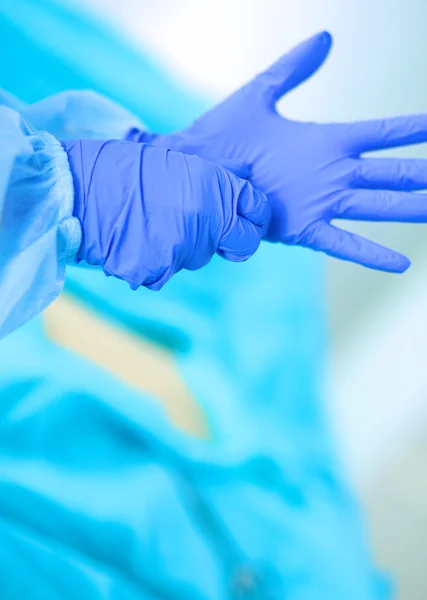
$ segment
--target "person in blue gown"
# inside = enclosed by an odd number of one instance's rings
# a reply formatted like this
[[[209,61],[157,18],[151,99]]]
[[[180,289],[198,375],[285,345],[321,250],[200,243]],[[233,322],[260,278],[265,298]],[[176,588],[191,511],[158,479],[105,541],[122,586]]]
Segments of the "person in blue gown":
[[[323,342],[322,306],[313,300],[314,290],[321,289],[322,272],[316,255],[291,246],[295,243],[277,211],[288,185],[302,201],[293,214],[296,231],[310,236],[295,235],[303,245],[386,270],[403,271],[409,264],[397,254],[344,236],[332,244],[327,227],[332,211],[330,183],[354,171],[360,177],[362,194],[340,203],[347,216],[387,218],[373,196],[365,193],[390,183],[393,220],[424,220],[426,211],[416,192],[426,183],[421,161],[351,164],[352,155],[308,152],[310,139],[320,139],[316,129],[303,140],[307,162],[281,177],[284,187],[271,186],[271,171],[257,168],[257,155],[235,157],[230,129],[217,139],[217,120],[227,119],[239,102],[238,95],[206,121],[221,148],[221,156],[208,156],[213,147],[199,137],[199,125],[177,134],[160,135],[162,118],[151,119],[153,135],[129,111],[92,93],[68,92],[29,105],[5,93],[0,111],[0,322],[5,339],[0,343],[0,516],[0,577],[2,598],[79,598],[268,599],[348,598],[357,600],[390,598],[390,587],[372,565],[358,509],[342,478],[318,398]],[[200,157],[247,196],[259,194],[260,207],[273,198],[273,206],[261,225],[256,219],[253,200],[246,205],[248,220],[261,231],[249,261],[237,264],[218,255],[199,271],[170,269],[170,280],[159,295],[145,289],[154,282],[140,277],[141,291],[127,289],[122,279],[130,280],[128,271],[102,273],[105,262],[87,269],[71,266],[89,234],[105,232],[98,210],[90,228],[76,205],[88,207],[91,193],[80,194],[82,175],[71,152],[90,141],[126,140],[119,147],[137,153],[153,147],[153,156],[167,156],[166,152]],[[65,289],[122,326],[164,341],[172,348],[184,378],[210,418],[211,443],[191,439],[174,429],[151,400],[45,338],[40,321],[29,319],[44,309],[62,290],[67,269]],[[320,137],[337,147],[342,139],[375,147],[424,140],[427,120],[421,115],[390,121],[386,130],[378,122]],[[329,48],[328,36],[322,34],[299,49],[300,69],[279,85],[282,94],[322,64]],[[323,171],[315,191],[305,195],[307,180],[301,169],[319,173],[318,156],[326,156],[340,171]],[[219,237],[207,256],[237,250]],[[296,134],[289,143],[296,148],[307,130],[285,123]],[[256,79],[255,97],[264,83],[271,90],[271,76]],[[102,174],[118,180],[113,160]],[[97,187],[96,202],[112,188]],[[260,243],[261,236],[288,244]],[[247,259],[246,246],[234,256]],[[282,224],[264,235],[271,222]],[[89,173],[97,162],[89,156]],[[112,145],[98,144],[95,153]],[[273,159],[280,148],[271,146]]]

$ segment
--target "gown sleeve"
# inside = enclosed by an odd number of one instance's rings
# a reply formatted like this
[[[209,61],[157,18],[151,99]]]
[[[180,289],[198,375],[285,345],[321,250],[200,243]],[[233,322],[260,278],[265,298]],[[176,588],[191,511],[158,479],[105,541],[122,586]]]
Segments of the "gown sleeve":
[[[128,137],[128,132],[132,130],[142,132],[146,129],[140,119],[116,102],[94,91],[88,90],[74,90],[64,91],[44,98],[32,104],[26,104],[5,90],[0,88],[0,105],[5,105],[14,109],[34,128],[47,131],[60,140],[89,139],[101,140],[106,139],[124,139]]]
[[[59,295],[64,283],[66,264],[74,261],[81,242],[81,228],[78,220],[73,217],[73,184],[66,154],[57,140],[47,132],[34,131],[18,112],[6,106],[0,106],[0,339],[20,326],[42,311]]]

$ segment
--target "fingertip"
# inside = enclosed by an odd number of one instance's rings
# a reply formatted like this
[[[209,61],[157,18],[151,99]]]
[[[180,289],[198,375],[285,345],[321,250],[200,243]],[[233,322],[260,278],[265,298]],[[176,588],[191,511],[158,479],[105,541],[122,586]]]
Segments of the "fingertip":
[[[306,42],[313,44],[311,45],[315,46],[319,50],[323,49],[323,53],[326,55],[328,54],[332,46],[333,40],[332,35],[328,31],[324,30],[315,35]]]
[[[375,268],[386,272],[398,274],[402,274],[408,270],[411,265],[411,261],[403,255],[398,254],[394,254],[387,263],[378,264]]]
[[[406,257],[405,256],[401,256],[401,257],[398,264],[398,271],[396,271],[400,274],[402,274],[408,270],[411,265],[411,261]]]
[[[326,30],[324,30],[318,34],[320,39],[321,39],[325,46],[331,46],[333,42],[333,38],[331,33]]]

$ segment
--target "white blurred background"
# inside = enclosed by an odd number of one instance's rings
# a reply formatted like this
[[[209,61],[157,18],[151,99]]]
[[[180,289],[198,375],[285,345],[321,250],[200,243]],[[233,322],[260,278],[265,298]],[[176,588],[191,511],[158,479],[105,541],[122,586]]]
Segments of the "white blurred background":
[[[427,599],[427,571],[423,565],[427,552],[427,272],[427,230],[425,226],[382,225],[362,225],[356,229],[409,255],[414,264],[405,276],[384,275],[335,261],[328,261],[328,312],[332,343],[327,382],[327,395],[331,417],[342,457],[367,511],[377,561],[398,578],[400,599],[421,600]],[[132,43],[147,49],[178,78],[197,93],[220,99],[304,38],[326,28],[334,35],[335,47],[327,64],[315,78],[287,98],[280,108],[289,117],[320,121],[367,118],[427,110],[427,4],[421,0],[259,0],[74,0],[80,5],[119,28]],[[425,147],[404,151],[408,155],[427,156]]]

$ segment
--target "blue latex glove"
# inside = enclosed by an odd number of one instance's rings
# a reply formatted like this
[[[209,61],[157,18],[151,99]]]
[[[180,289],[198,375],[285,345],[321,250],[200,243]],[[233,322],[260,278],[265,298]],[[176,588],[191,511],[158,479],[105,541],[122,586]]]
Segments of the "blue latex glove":
[[[327,32],[316,35],[298,46],[265,71],[198,120],[187,130],[168,136],[159,136],[131,129],[127,139],[144,141],[214,160],[219,157],[238,159],[247,162],[251,167],[253,185],[265,193],[271,203],[272,218],[267,240],[300,245],[369,267],[392,272],[403,272],[410,264],[407,258],[359,236],[337,228],[329,223],[334,219],[350,219],[380,221],[427,222],[427,199],[425,195],[407,192],[427,188],[427,161],[361,158],[362,153],[381,149],[427,141],[427,115],[422,115],[344,124],[320,124],[291,121],[277,114],[276,103],[281,97],[307,79],[322,65],[331,48],[331,37]]]
[[[270,210],[265,196],[252,188],[251,184],[213,162],[152,146],[114,140],[106,141],[80,140],[61,142],[67,153],[74,182],[75,197],[74,214],[82,225],[83,239],[77,258],[93,265],[101,266],[105,273],[127,281],[133,290],[142,285],[157,291],[180,269],[196,270],[207,264],[215,252],[232,261],[244,261],[255,252],[269,224]],[[244,169],[229,162],[228,166],[241,175],[247,175]]]

